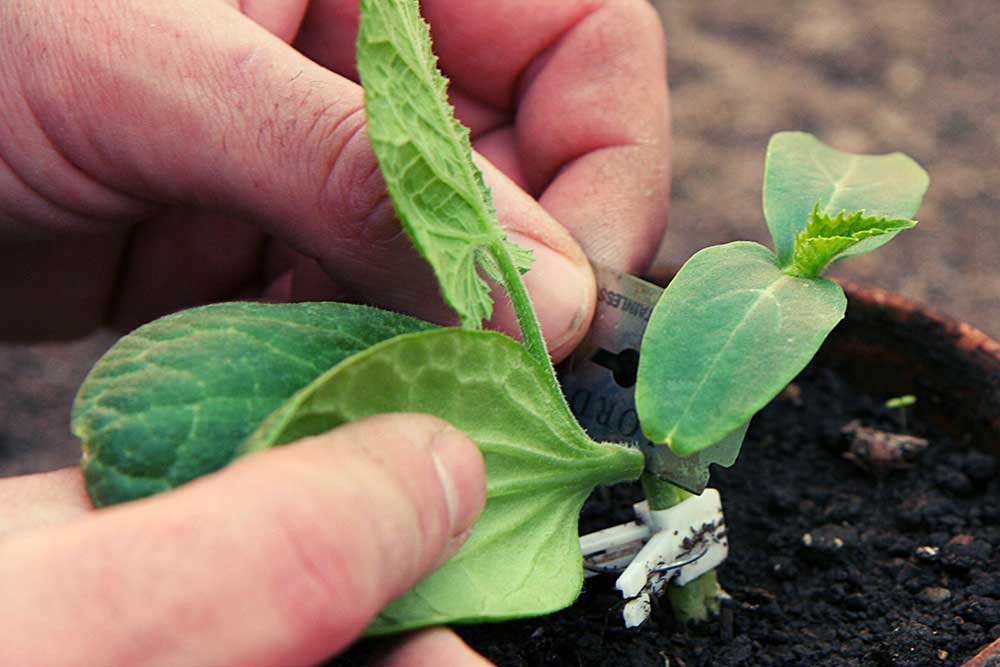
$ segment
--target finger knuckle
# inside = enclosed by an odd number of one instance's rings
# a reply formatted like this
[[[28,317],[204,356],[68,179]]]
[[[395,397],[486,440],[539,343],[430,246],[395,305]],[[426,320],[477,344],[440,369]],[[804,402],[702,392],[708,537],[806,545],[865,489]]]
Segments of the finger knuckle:
[[[402,232],[396,219],[380,169],[368,136],[364,106],[359,106],[334,120],[330,110],[320,110],[316,115],[311,133],[310,145],[314,163],[322,165],[321,183],[317,208],[337,224],[332,236],[340,243],[364,247],[373,243],[383,243],[397,238]]]

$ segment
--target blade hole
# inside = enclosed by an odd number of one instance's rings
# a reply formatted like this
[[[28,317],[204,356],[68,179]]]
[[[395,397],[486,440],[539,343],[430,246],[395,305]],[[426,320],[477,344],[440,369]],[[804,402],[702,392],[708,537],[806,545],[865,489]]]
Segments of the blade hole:
[[[616,383],[623,388],[633,387],[636,383],[639,355],[638,351],[628,347],[616,354],[600,347],[591,358],[593,362],[610,370]]]

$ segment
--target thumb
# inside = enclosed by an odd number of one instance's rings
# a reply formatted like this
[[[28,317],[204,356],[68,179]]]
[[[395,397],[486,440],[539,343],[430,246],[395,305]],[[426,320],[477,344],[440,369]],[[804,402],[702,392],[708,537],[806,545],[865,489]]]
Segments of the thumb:
[[[396,414],[380,416],[349,424],[324,435],[241,460],[217,473],[171,493],[103,511],[72,523],[10,536],[0,546],[0,642],[11,664],[51,665],[120,664],[218,665],[312,665],[354,640],[380,609],[445,561],[460,545],[484,503],[484,470],[481,455],[468,438],[435,417]]]
[[[362,91],[356,83],[316,64],[228,4],[187,0],[172,3],[120,2],[49,2],[37,9],[41,19],[13,23],[26,33],[12,35],[20,48],[19,82],[29,116],[59,153],[69,178],[87,180],[48,198],[72,197],[66,209],[99,208],[96,219],[135,218],[137,201],[195,205],[253,220],[302,254],[315,259],[333,279],[360,300],[440,321],[450,316],[437,296],[436,282],[398,225],[367,136]],[[503,222],[535,250],[536,264],[528,281],[539,309],[544,333],[556,353],[565,353],[582,337],[592,313],[595,296],[593,276],[580,247],[555,220],[495,168],[485,168]],[[127,197],[132,205],[94,193],[94,179],[110,192]],[[495,326],[512,331],[513,316],[502,311]],[[49,172],[35,190],[51,190],[53,178]]]

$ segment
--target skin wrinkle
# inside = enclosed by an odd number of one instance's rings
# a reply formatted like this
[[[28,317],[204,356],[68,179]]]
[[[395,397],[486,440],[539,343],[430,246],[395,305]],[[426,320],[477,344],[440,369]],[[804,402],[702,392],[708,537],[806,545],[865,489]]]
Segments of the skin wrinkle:
[[[341,223],[335,227],[336,234],[330,234],[327,246],[314,256],[318,259],[336,255],[337,245],[346,243],[363,245],[390,242],[400,237],[404,231],[396,220],[378,165],[367,139],[367,124],[363,104],[340,118],[333,127],[325,130],[316,118],[322,136],[314,145],[324,147],[322,153],[329,155],[326,162],[328,170],[322,180],[317,206],[332,217],[341,219]],[[337,137],[346,131],[346,135],[341,141]],[[325,148],[331,143],[335,144],[332,149]],[[358,175],[359,168],[364,170]]]
[[[18,188],[21,192],[21,199],[28,201],[15,202],[12,208],[18,212],[20,220],[11,220],[18,227],[13,230],[12,237],[21,240],[26,238],[39,239],[47,238],[50,234],[49,228],[50,224],[54,231],[60,231],[63,225],[72,228],[74,223],[87,225],[88,218],[71,213],[65,213],[36,190],[8,165],[2,145],[0,145],[0,167],[9,184],[3,188],[4,199],[8,199],[8,187]],[[17,233],[24,231],[30,232],[30,237]],[[14,200],[19,199],[15,194]]]
[[[56,167],[61,173],[55,176],[47,171],[41,184],[31,182],[14,167],[4,148],[5,142],[0,142],[0,163],[7,166],[13,177],[25,188],[40,199],[44,207],[52,212],[38,221],[42,227],[48,227],[51,223],[42,221],[52,218],[60,221],[52,231],[61,233],[69,229],[84,228],[88,231],[106,231],[109,227],[113,229],[125,221],[150,215],[156,208],[152,203],[124,193],[92,177],[57,147],[44,122],[46,116],[35,105],[22,77],[14,77],[17,87],[17,99],[23,102],[23,108],[35,125],[26,131],[40,138],[45,145],[40,149],[56,160]],[[55,189],[71,184],[70,193],[61,197],[52,195],[53,183],[57,184]],[[6,130],[11,133],[20,131],[8,123]],[[86,229],[96,226],[97,230]]]
[[[67,51],[67,58],[52,61],[56,70],[50,80],[42,83],[43,88],[26,97],[31,108],[31,98],[37,96],[48,108],[33,108],[38,126],[66,161],[85,171],[83,164],[72,155],[89,156],[90,161],[111,169],[89,170],[113,174],[118,161],[102,139],[101,133],[86,123],[86,115],[79,117],[53,107],[55,101],[66,99],[81,100],[85,103],[98,102],[107,108],[107,114],[127,114],[138,110],[121,107],[122,92],[129,88],[128,69],[118,66],[121,61],[127,62],[128,54],[139,51],[140,47],[131,31],[120,30],[118,26],[126,22],[126,3],[116,2],[107,3],[87,2],[76,7],[77,13],[59,25],[71,26],[77,20],[87,27],[75,34],[65,34],[65,40],[76,47]],[[104,179],[98,180],[102,186],[119,193],[122,188]],[[38,81],[37,73],[28,72],[28,81]],[[95,91],[102,93],[99,100],[93,100]]]
[[[486,78],[473,76],[456,66],[444,68],[444,72],[463,93],[485,105],[503,111],[513,111],[517,103],[515,96],[519,79],[525,70],[538,55],[572,31],[578,22],[603,5],[603,0],[584,0],[573,3],[565,3],[560,11],[564,13],[560,20],[553,19],[551,23],[546,25],[546,33],[533,48],[531,52],[517,55],[523,60],[512,68],[509,62],[504,63],[504,69],[508,70],[502,77],[502,85],[494,79],[497,73],[489,71]],[[434,41],[437,49],[446,52],[459,48],[458,44],[470,41],[477,42],[483,39],[490,40],[495,27],[489,26],[489,33],[463,35],[456,33],[444,33],[437,35]],[[444,14],[438,8],[448,3],[425,2],[421,6],[421,12],[431,25],[432,37],[434,37],[434,26],[444,22]],[[498,11],[493,20],[520,20]],[[489,88],[482,87],[487,79],[491,84]],[[509,30],[511,26],[501,24]],[[455,65],[464,64],[456,61]]]
[[[53,77],[51,83],[46,82],[46,88],[35,92],[42,101],[66,99],[82,100],[86,104],[94,103],[95,90],[100,94],[99,102],[107,108],[104,113],[110,115],[126,116],[134,110],[121,106],[130,82],[118,72],[113,53],[124,55],[121,32],[108,26],[109,20],[95,21],[80,17],[89,28],[76,36],[66,38],[78,47],[69,50],[73,61],[65,64],[66,72]],[[94,164],[111,167],[119,162],[106,147],[114,141],[114,136],[102,137],[85,123],[86,118],[78,118],[57,109],[35,111],[39,126],[51,140],[63,152],[69,151],[88,156],[92,172],[115,173],[115,169],[93,169]],[[79,163],[69,154],[66,158],[74,164]],[[94,45],[103,42],[101,48]]]

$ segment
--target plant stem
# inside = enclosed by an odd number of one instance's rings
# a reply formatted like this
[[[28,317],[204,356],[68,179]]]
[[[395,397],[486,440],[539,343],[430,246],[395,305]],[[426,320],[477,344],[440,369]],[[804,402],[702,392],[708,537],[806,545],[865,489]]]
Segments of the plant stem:
[[[723,593],[714,569],[683,586],[667,586],[667,595],[676,619],[683,623],[706,620],[718,614],[720,609],[720,598]],[[640,481],[651,510],[655,511],[668,509],[694,495],[677,486],[662,480],[647,472],[643,472]]]
[[[554,369],[550,359],[536,314],[520,273],[503,243],[498,241],[490,245],[490,252],[496,261],[506,286],[506,291],[512,303],[521,331],[525,347],[532,356],[551,371],[552,381],[556,382]]]
[[[640,478],[640,482],[647,501],[651,510],[656,511],[668,509],[678,504],[691,495],[679,487],[663,480],[648,472],[644,472]]]

